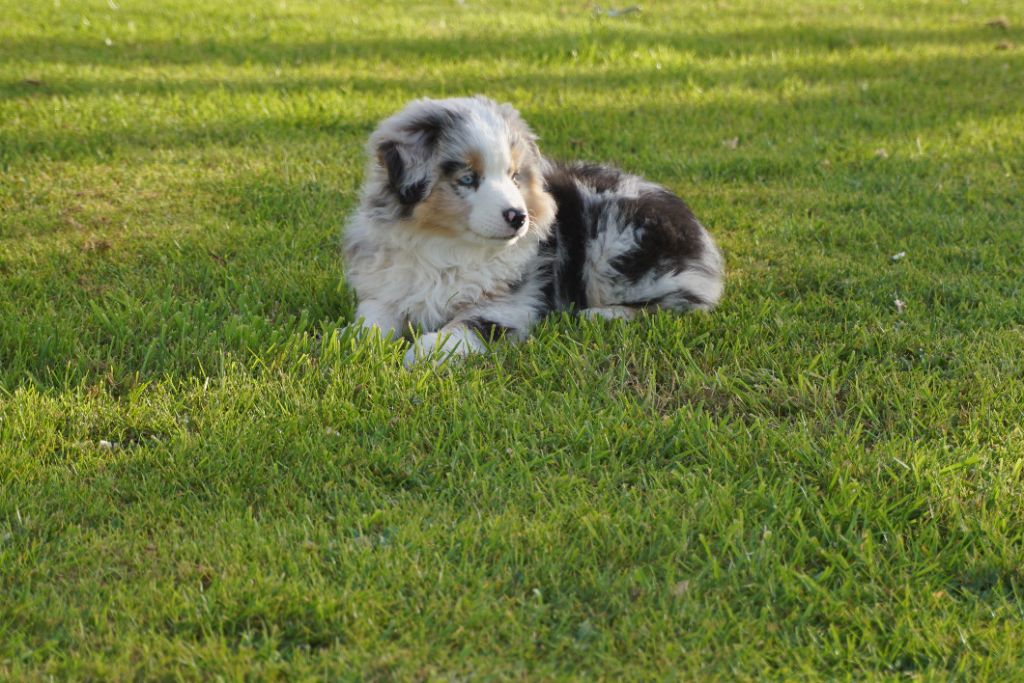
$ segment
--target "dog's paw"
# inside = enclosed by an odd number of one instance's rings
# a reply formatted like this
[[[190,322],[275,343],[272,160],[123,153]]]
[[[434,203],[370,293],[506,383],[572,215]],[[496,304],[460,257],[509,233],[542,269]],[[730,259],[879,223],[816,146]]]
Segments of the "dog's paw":
[[[453,340],[449,335],[444,335],[438,332],[424,334],[418,337],[407,351],[404,357],[404,364],[406,368],[411,368],[418,363],[429,361],[438,366],[454,354],[458,353],[459,345],[457,340]]]
[[[416,364],[428,361],[437,366],[447,361],[462,357],[470,353],[482,351],[484,347],[483,343],[468,331],[457,330],[448,332],[444,331],[423,334],[416,339],[406,353],[404,359],[405,368],[411,368]]]

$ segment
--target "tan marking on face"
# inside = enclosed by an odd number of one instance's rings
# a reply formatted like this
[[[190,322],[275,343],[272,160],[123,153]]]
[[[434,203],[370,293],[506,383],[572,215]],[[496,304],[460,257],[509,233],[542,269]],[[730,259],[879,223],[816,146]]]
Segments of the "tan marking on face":
[[[467,154],[466,162],[467,166],[479,176],[484,175],[485,165],[483,155],[474,149]]]
[[[535,172],[531,172],[526,177],[521,189],[526,205],[529,218],[532,224],[547,225],[555,218],[555,202],[551,195],[545,192],[538,176]]]
[[[464,226],[468,221],[470,210],[469,205],[450,188],[447,183],[442,182],[436,184],[430,195],[426,199],[419,203],[413,211],[411,222],[413,226],[419,230],[436,235],[448,237],[455,237],[459,231],[459,226]]]

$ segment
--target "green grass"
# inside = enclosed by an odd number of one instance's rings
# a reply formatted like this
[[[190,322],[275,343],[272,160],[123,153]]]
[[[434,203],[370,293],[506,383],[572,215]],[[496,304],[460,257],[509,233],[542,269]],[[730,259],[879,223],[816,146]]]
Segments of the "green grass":
[[[1021,679],[1024,664],[1024,6],[1005,2],[644,2],[641,14],[599,18],[587,3],[274,2],[0,0],[0,679],[495,679]],[[517,103],[552,156],[615,162],[678,190],[718,238],[730,266],[726,298],[714,315],[654,316],[629,324],[547,320],[530,342],[439,371],[401,369],[402,346],[333,337],[355,305],[343,281],[337,236],[362,178],[362,144],[377,120],[413,97],[477,93]],[[985,26],[1005,14],[1008,28]]]

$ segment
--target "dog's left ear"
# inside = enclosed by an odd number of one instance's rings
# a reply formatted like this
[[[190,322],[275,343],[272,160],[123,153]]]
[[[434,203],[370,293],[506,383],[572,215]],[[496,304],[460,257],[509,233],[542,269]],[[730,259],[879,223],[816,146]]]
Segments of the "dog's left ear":
[[[389,189],[395,194],[401,204],[408,206],[416,204],[427,196],[434,181],[435,169],[434,157],[438,142],[448,128],[454,125],[456,114],[441,107],[431,100],[420,100],[383,122],[371,139],[370,146],[379,166],[386,171]]]
[[[422,177],[417,171],[417,164],[416,160],[419,155],[415,153],[415,149],[411,149],[394,140],[389,140],[380,144],[377,149],[377,156],[379,164],[387,170],[389,188],[397,197],[400,203],[404,205],[412,205],[418,203],[426,196],[429,183],[426,177]]]

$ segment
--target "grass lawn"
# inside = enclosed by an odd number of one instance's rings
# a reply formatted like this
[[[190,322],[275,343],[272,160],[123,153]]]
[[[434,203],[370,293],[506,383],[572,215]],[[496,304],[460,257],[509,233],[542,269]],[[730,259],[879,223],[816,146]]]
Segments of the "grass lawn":
[[[840,3],[757,0],[643,3],[643,12],[609,18],[585,2],[213,2],[209,0],[0,0],[0,679],[265,679],[470,680],[513,679],[1022,679],[1024,660],[1024,5],[990,0]],[[729,274],[724,302],[713,315],[656,315],[631,323],[549,319],[529,342],[445,369],[401,369],[402,344],[360,343],[330,333],[350,320],[355,303],[342,278],[338,235],[362,177],[362,144],[376,122],[410,98],[481,93],[517,104],[552,157],[612,161],[662,182],[686,198],[726,252]]]

